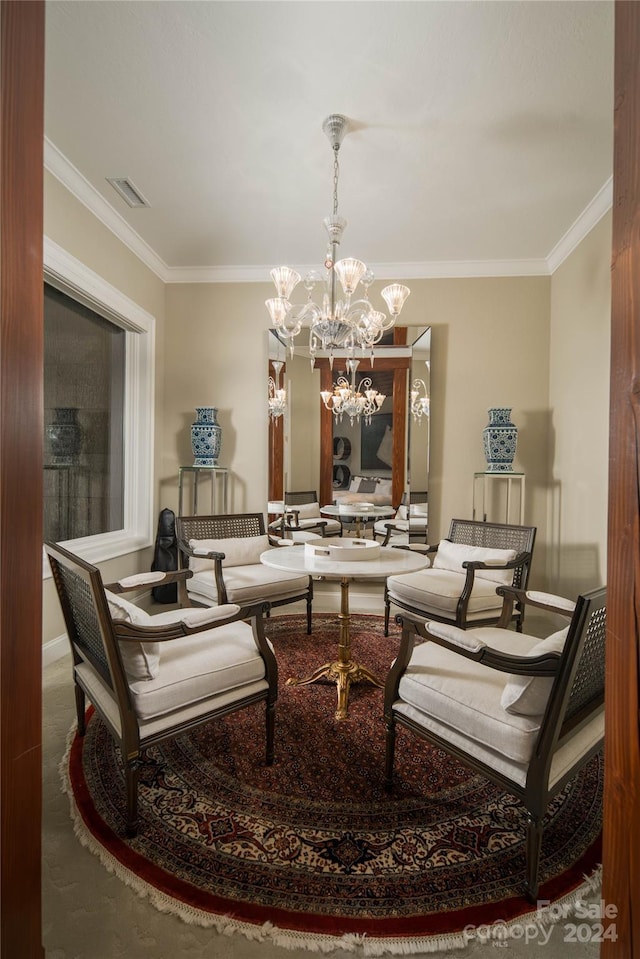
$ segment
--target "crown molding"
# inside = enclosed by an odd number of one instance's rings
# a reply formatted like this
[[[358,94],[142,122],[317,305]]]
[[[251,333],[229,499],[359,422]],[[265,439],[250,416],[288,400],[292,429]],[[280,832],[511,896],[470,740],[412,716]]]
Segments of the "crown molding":
[[[44,167],[49,172],[107,228],[120,240],[154,273],[164,282],[167,282],[168,266],[111,205],[49,139],[45,136],[44,147]]]
[[[529,260],[443,261],[400,263],[373,263],[369,265],[377,280],[406,280],[417,279],[548,275],[549,271],[547,260],[542,258]],[[167,283],[244,283],[269,282],[272,265],[236,267],[207,267],[167,268]],[[311,270],[317,270],[317,265],[292,264],[293,268],[303,276]]]
[[[49,139],[45,137],[44,152],[44,167],[54,176],[152,271],[164,282],[189,284],[204,283],[247,283],[268,282],[271,266],[169,267]],[[609,179],[552,250],[546,258],[514,260],[429,261],[423,262],[370,264],[378,280],[393,280],[541,276],[551,275],[572,252],[587,234],[611,208],[613,195],[612,177]],[[294,267],[303,275],[318,266],[314,264]]]
[[[564,261],[575,249],[590,231],[611,208],[613,201],[613,177],[610,177],[552,250],[547,257],[548,269],[549,274],[553,274]]]

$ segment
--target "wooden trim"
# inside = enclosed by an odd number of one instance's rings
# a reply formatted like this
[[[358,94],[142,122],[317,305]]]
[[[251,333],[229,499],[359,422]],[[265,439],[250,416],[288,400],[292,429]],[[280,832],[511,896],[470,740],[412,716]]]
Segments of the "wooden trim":
[[[2,955],[31,959],[44,956],[41,935],[41,859],[42,577],[43,427],[43,266],[44,0],[2,0],[0,7],[1,54],[0,171],[0,663],[0,949]]]
[[[320,404],[320,484],[319,495],[321,504],[333,504],[333,414],[325,406],[319,395],[318,400]],[[333,375],[328,362],[320,364],[316,360],[316,365],[320,367],[321,390],[332,392],[333,382]]]
[[[408,396],[406,367],[394,369],[393,396],[393,437],[392,460],[392,504],[396,507],[400,505],[406,486],[406,459],[407,405]]]
[[[283,499],[284,492],[284,417],[279,417],[274,420],[269,415],[268,432],[269,449],[268,490],[268,500],[273,501]],[[269,364],[269,375],[277,381],[276,372],[270,359]],[[281,376],[284,376],[285,366],[281,370]],[[275,515],[271,519],[276,519]]]
[[[601,957],[640,956],[640,816],[639,656],[640,652],[638,597],[640,593],[640,485],[637,466],[640,462],[640,399],[638,388],[640,373],[640,4],[617,0],[615,7],[615,105],[610,416],[607,643],[605,708],[606,722],[603,875],[603,894],[605,902],[615,907],[617,914],[613,920],[618,941],[603,940]]]

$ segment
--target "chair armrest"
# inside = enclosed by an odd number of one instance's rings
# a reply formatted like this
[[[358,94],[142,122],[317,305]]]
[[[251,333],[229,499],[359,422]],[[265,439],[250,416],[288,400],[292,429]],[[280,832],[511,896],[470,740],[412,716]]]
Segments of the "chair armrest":
[[[167,642],[187,635],[191,635],[225,625],[240,620],[249,620],[262,617],[270,608],[270,603],[259,603],[251,606],[241,607],[235,604],[228,604],[207,608],[177,609],[173,611],[172,621],[156,626],[141,626],[119,621],[113,623],[114,631],[118,640],[142,642]]]
[[[526,676],[556,676],[561,656],[560,652],[549,652],[534,656],[518,656],[495,649],[473,635],[473,630],[464,630],[452,625],[430,621],[424,622],[416,620],[409,616],[403,615],[397,618],[402,621],[403,631],[408,630],[415,632],[424,639],[434,642],[466,658],[471,659],[484,666],[505,672]]]
[[[501,618],[500,627],[510,618],[514,603],[518,603],[523,610],[525,606],[533,606],[551,613],[556,613],[561,616],[571,617],[576,607],[575,602],[562,596],[557,596],[552,593],[544,593],[532,590],[517,589],[513,586],[498,586],[496,591],[504,600],[503,612],[504,622]]]
[[[450,625],[430,621],[425,624],[426,637],[467,658],[471,658],[483,665],[502,671],[521,675],[544,676],[554,676],[562,654],[556,652],[552,652],[533,657],[513,655],[493,648],[481,640],[473,637],[473,630],[466,631]]]
[[[160,571],[148,572],[133,575],[122,579],[116,582],[104,585],[106,589],[115,594],[131,591],[141,591],[147,588],[152,588],[160,584],[165,585],[175,582],[180,582],[193,577],[192,571],[187,569],[164,572]]]

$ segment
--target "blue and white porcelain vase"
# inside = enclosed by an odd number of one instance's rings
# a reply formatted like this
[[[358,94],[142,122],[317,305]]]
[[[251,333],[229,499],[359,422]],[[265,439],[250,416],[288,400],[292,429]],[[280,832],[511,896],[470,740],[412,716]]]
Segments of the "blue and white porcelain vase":
[[[220,453],[222,429],[217,422],[217,408],[211,407],[196,407],[197,421],[191,425],[191,441],[194,458],[194,466],[217,466]]]
[[[488,410],[489,422],[483,431],[483,437],[484,451],[487,464],[487,472],[499,473],[512,471],[517,444],[518,429],[511,421],[511,408],[492,408]]]
[[[77,420],[78,409],[74,407],[59,407],[53,409],[54,421],[46,427],[46,435],[51,456],[51,465],[60,466],[72,466],[76,464],[82,443],[82,429]]]

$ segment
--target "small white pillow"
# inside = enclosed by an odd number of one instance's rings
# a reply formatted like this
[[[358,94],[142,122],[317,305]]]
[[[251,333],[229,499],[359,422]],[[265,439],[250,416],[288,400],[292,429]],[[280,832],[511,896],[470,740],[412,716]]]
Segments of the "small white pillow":
[[[296,511],[299,515],[299,519],[320,518],[320,507],[318,502],[311,503],[307,503],[290,506],[289,508]]]
[[[224,553],[225,558],[222,562],[222,568],[235,566],[252,565],[260,563],[260,554],[270,548],[269,538],[266,534],[257,536],[199,540],[193,539],[189,541],[189,548]],[[214,560],[196,557],[189,557],[189,568],[195,573],[214,568]]]
[[[468,561],[476,561],[505,563],[514,560],[517,554],[515,550],[495,549],[451,543],[447,540],[442,540],[439,544],[437,553],[433,563],[433,567],[461,573],[467,572],[462,568],[462,563]],[[513,570],[480,570],[475,573],[477,577],[494,582],[500,585],[510,585],[513,581]]]
[[[501,707],[510,714],[530,716],[538,716],[543,714],[546,707],[553,682],[553,677],[528,677],[515,674],[509,674],[501,699]],[[528,658],[551,652],[563,652],[569,626],[538,642],[527,654]]]
[[[120,640],[119,645],[125,673],[131,682],[152,680],[157,677],[159,671],[160,651],[160,643],[140,643]],[[120,621],[139,626],[153,626],[152,618],[142,609],[117,594],[105,590],[111,616],[114,621]]]
[[[425,501],[424,503],[414,503],[410,505],[410,515],[418,517],[428,517],[428,505]]]
[[[407,520],[407,509],[406,505],[400,505],[397,510],[395,515],[395,519],[402,520]]]

